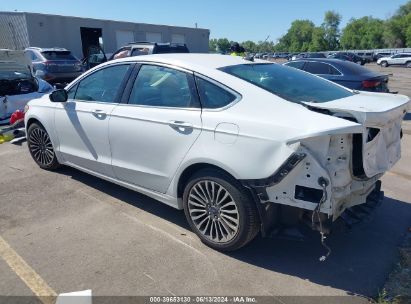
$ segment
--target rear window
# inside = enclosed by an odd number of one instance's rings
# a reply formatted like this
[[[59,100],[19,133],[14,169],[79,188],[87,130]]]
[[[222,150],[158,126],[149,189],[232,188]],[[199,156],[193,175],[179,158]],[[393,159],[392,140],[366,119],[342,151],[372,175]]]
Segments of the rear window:
[[[306,102],[310,102],[321,103],[352,96],[352,92],[319,77],[301,71],[297,69],[275,64],[244,64],[240,65],[229,66],[219,69],[264,89],[286,100],[297,103]]]
[[[50,60],[77,60],[71,53],[70,51],[44,51],[40,53],[43,55],[45,59]]]
[[[352,75],[353,74],[358,75],[366,74],[370,74],[371,72],[370,70],[358,64],[351,62],[344,62],[343,66],[345,71],[350,71]]]
[[[150,51],[151,50],[147,47],[139,47],[137,48],[133,48],[131,54],[131,56],[135,56],[148,55]]]
[[[161,45],[157,45],[155,48],[153,53],[157,54],[170,53],[189,53],[189,51],[187,47],[185,46]]]
[[[292,61],[287,63],[284,65],[295,68],[302,70],[305,63],[304,61]]]

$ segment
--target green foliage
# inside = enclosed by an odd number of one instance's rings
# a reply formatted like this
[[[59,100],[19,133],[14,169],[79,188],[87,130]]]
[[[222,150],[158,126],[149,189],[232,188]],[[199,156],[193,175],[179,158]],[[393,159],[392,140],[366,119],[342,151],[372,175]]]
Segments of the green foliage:
[[[394,16],[387,20],[385,27],[384,36],[384,40],[387,46],[394,47],[411,47],[411,0],[408,3],[400,7]]]
[[[220,38],[219,40],[218,38],[216,45],[217,43],[217,52],[224,52],[222,53],[228,52],[231,46],[231,42],[226,38]]]
[[[341,47],[345,49],[370,49],[404,47],[411,47],[411,0],[402,5],[392,17],[386,20],[377,19],[370,16],[357,19],[351,19],[341,32],[339,28],[342,16],[336,12],[328,10],[325,14],[323,24],[317,28],[311,20],[295,20],[291,25],[286,34],[281,37],[276,44],[271,41],[260,41],[256,43],[250,40],[240,43],[247,51],[252,53],[263,52],[284,52],[331,51],[340,49]],[[209,48],[211,52],[227,52],[232,42],[225,38],[218,39],[210,39]]]
[[[311,41],[309,47],[309,51],[314,52],[320,51],[327,50],[329,46],[329,43],[326,38],[326,34],[324,28],[320,27],[317,27],[313,29]]]
[[[258,45],[254,42],[249,40],[247,41],[246,41],[241,44],[244,48],[246,51],[247,52],[253,53],[257,52],[258,48]]]
[[[382,20],[370,17],[363,17],[359,19],[351,19],[343,31],[340,43],[344,49],[364,49],[383,48],[384,46],[383,34],[384,28],[384,23]]]
[[[313,32],[315,28],[315,26],[313,22],[309,20],[295,20],[291,25],[291,26],[287,33],[280,39],[280,43],[288,47],[288,50],[292,52],[308,51],[311,43],[312,37]]]
[[[325,14],[324,21],[322,25],[322,27],[324,31],[324,38],[326,42],[326,46],[322,49],[331,50],[337,50],[339,47],[339,40],[340,34],[339,27],[341,20],[342,16],[339,14],[333,11],[327,11]]]
[[[217,39],[210,39],[209,42],[209,52],[212,52],[213,53],[217,51]]]

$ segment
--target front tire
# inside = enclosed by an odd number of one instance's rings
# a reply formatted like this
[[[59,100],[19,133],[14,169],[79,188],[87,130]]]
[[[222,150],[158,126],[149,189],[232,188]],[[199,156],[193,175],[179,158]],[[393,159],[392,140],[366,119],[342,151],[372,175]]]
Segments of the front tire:
[[[54,170],[60,167],[60,165],[55,154],[53,146],[49,136],[47,132],[42,125],[36,123],[32,123],[29,127],[27,133],[27,138],[29,151],[33,159],[37,164],[40,168],[48,170]]]
[[[388,67],[388,62],[386,61],[382,61],[381,64],[382,67]]]
[[[406,62],[405,66],[408,68],[411,68],[411,61],[407,62]]]
[[[212,169],[206,169],[198,172],[191,177],[186,186],[184,191],[183,198],[184,211],[191,228],[205,244],[219,251],[231,251],[236,250],[244,246],[248,243],[255,237],[259,230],[259,219],[255,204],[252,200],[247,190],[236,180],[224,172]]]

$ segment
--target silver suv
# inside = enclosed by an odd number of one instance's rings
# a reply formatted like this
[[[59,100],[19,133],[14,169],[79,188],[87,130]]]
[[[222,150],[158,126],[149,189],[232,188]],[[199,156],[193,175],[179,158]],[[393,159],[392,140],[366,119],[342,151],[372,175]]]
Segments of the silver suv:
[[[411,68],[411,53],[398,53],[387,57],[383,57],[377,60],[377,64],[382,66],[383,67],[387,67],[391,65],[402,65]]]
[[[64,48],[46,48],[30,47],[25,49],[26,55],[32,62],[33,68],[35,75],[51,83],[59,83],[70,82],[83,73],[84,69],[80,61],[68,50]]]

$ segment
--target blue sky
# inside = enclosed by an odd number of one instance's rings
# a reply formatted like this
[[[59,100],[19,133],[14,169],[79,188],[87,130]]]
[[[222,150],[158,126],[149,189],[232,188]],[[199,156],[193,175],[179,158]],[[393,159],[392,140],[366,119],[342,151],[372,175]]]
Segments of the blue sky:
[[[309,19],[319,26],[322,22],[326,10],[335,10],[343,16],[342,26],[351,18],[358,18],[366,15],[385,19],[393,14],[401,4],[405,4],[408,0],[292,0],[260,1],[204,0],[200,1],[192,0],[150,0],[146,1],[136,0],[118,0],[114,1],[98,0],[77,0],[61,1],[39,0],[22,0],[8,1],[2,0],[0,11],[22,11],[76,16],[137,22],[193,27],[197,23],[198,27],[211,29],[211,38],[227,37],[232,40],[241,41],[250,39],[255,41],[263,40],[270,34],[269,40],[274,41],[285,33],[294,19]]]

